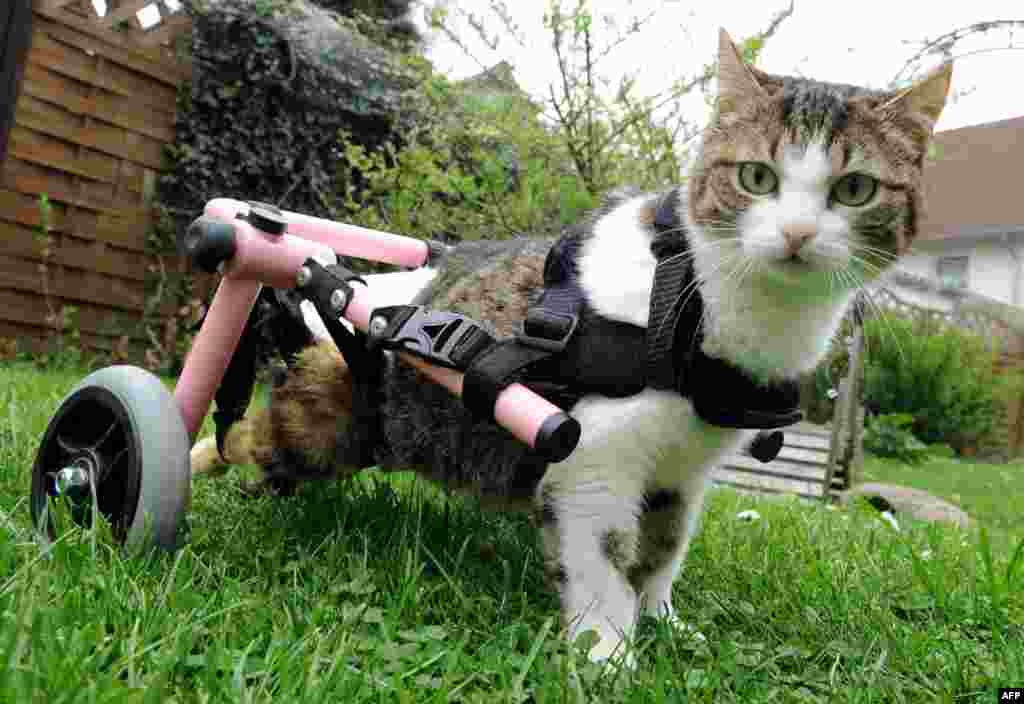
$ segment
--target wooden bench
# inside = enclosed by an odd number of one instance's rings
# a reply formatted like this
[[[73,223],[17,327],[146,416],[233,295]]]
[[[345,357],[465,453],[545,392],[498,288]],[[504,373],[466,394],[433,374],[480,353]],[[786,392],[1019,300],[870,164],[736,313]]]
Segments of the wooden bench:
[[[763,494],[794,494],[811,499],[835,500],[846,487],[846,478],[839,473],[831,477],[830,486],[826,486],[830,454],[831,432],[827,426],[818,426],[807,423],[801,423],[784,429],[785,443],[778,456],[769,463],[762,463],[745,451],[729,456],[712,471],[712,480],[714,484],[732,487],[741,491]]]

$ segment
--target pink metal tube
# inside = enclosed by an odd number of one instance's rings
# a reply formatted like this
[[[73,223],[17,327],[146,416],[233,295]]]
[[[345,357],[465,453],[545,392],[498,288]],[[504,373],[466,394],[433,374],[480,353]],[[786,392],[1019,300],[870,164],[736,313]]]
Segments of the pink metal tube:
[[[243,221],[235,221],[235,254],[226,266],[225,275],[234,278],[242,278],[258,280],[274,288],[290,289],[295,287],[297,274],[307,259],[325,251],[323,245],[290,235],[273,236],[256,229]]]
[[[322,252],[325,244],[340,253],[414,267],[426,264],[428,252],[426,243],[408,238],[337,224],[288,212],[290,230],[299,235],[269,235],[234,217],[246,204],[219,198],[207,204],[207,216],[230,222],[234,226],[233,255],[226,263],[223,277],[201,330],[194,341],[174,394],[189,432],[195,438],[228,367],[263,282],[279,289],[295,288],[297,276],[306,260]],[[579,423],[554,405],[520,384],[513,384],[499,393],[494,409],[495,420],[549,462],[562,461],[575,449],[580,433]],[[433,365],[411,354],[398,353],[403,360],[460,398],[462,394],[464,375],[457,371]],[[368,288],[352,281],[353,296],[344,315],[358,330],[368,331],[374,305]]]
[[[235,350],[261,286],[258,281],[225,277],[220,283],[203,324],[192,345],[175,389],[174,394],[190,436],[194,439],[200,428]]]
[[[512,384],[503,390],[497,399],[494,410],[495,420],[518,439],[531,447],[551,454],[550,461],[563,460],[574,448],[579,437],[579,425],[559,408],[521,384]],[[464,374],[452,369],[435,366],[409,353],[398,353],[399,358],[412,366],[431,380],[443,386],[456,396],[462,397]],[[353,282],[353,296],[344,315],[358,329],[367,332],[373,308],[372,294],[366,287]]]
[[[350,256],[412,268],[422,267],[428,261],[429,249],[426,242],[408,237],[313,217],[289,211],[281,211],[288,224],[287,234],[327,245],[341,255]],[[228,221],[233,220],[239,212],[248,213],[250,206],[246,203],[231,199],[219,198],[207,202],[204,214]]]

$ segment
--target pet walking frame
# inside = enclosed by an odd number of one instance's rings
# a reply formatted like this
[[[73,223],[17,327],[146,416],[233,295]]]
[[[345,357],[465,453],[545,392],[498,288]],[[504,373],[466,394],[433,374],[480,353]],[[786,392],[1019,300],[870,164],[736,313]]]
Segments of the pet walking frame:
[[[333,253],[411,268],[427,266],[443,249],[443,245],[280,210],[265,204],[220,198],[207,202],[202,216],[192,223],[179,245],[201,269],[223,274],[205,319],[193,342],[172,395],[160,378],[138,367],[123,365],[108,366],[85,377],[62,401],[43,435],[32,471],[30,509],[41,543],[48,545],[57,538],[50,502],[65,498],[70,504],[72,519],[82,524],[98,512],[109,520],[116,539],[133,548],[157,547],[169,551],[182,546],[191,490],[190,450],[227,370],[262,286],[297,290],[315,305],[334,339],[349,340],[346,358],[368,340],[390,328],[385,309],[375,309],[373,291],[356,275],[341,266],[323,267],[316,256]],[[578,421],[522,384],[513,383],[500,390],[493,405],[493,419],[548,462],[562,461],[574,450],[581,434]],[[435,340],[406,339],[387,345],[424,375],[461,398],[464,375],[450,359],[454,343],[464,338],[470,320],[454,314],[436,313],[446,332]],[[344,317],[359,332],[352,334],[340,323]]]

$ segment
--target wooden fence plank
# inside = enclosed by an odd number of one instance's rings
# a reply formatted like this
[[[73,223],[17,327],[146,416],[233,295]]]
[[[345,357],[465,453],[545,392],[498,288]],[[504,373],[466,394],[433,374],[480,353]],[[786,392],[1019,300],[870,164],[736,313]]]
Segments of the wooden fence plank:
[[[136,201],[115,200],[113,185],[88,181],[82,183],[80,196],[72,177],[64,172],[30,163],[23,160],[11,157],[6,160],[2,185],[9,189],[35,196],[41,193],[47,193],[51,201],[57,201],[120,217],[126,215],[137,215],[147,212],[140,198]]]
[[[98,239],[123,247],[145,251],[145,239],[151,225],[153,217],[152,213],[147,210],[123,211],[115,213],[100,213],[97,218],[96,235]]]
[[[132,92],[132,100],[144,104],[162,112],[173,114],[176,107],[178,94],[177,87],[161,82],[154,82],[146,76],[117,63],[104,60],[102,71],[109,79],[129,88]]]
[[[29,53],[29,62],[60,74],[87,84],[96,86],[129,99],[133,97],[130,88],[119,84],[98,70],[95,59],[82,52],[74,50],[45,35],[41,35],[36,38]]]
[[[112,32],[96,25],[92,18],[65,11],[48,9],[37,4],[34,8],[36,15],[41,15],[55,22],[65,25],[78,32],[96,38],[104,43],[145,59],[167,66],[168,77],[178,81],[189,78],[191,69],[190,65],[175,61],[174,52],[162,47],[147,47],[134,40],[129,36]]]
[[[54,12],[76,1],[74,0],[36,0],[34,8],[37,12]]]
[[[51,200],[49,225],[52,232],[73,234],[77,237],[99,241],[136,252],[143,252],[145,248],[144,239],[150,225],[151,215],[142,212],[137,219],[104,215],[82,208],[74,208],[70,216],[64,203]],[[0,219],[31,228],[41,228],[41,216],[38,197],[0,187]]]
[[[166,114],[173,111],[176,101],[176,91],[156,84],[148,83],[138,76],[113,64],[105,65],[101,69],[94,58],[53,40],[45,35],[41,35],[38,41],[34,42],[28,56],[28,64],[37,66],[71,79],[97,87],[120,98],[125,102],[154,112]]]
[[[78,268],[122,278],[144,281],[146,277],[147,258],[143,254],[108,246],[104,242],[90,241],[67,235],[53,237],[52,264]],[[37,230],[8,222],[0,221],[0,253],[42,262],[42,246],[39,241],[40,236]]]
[[[79,147],[72,143],[22,126],[16,126],[11,132],[11,155],[25,161],[60,170],[97,181],[113,184],[117,182],[120,166],[117,159],[86,147]],[[136,190],[141,192],[141,182]]]
[[[147,109],[132,100],[113,95],[100,94],[89,97],[82,92],[82,83],[48,70],[45,66],[29,63],[26,67],[23,89],[26,93],[46,102],[60,105],[72,114],[88,116],[109,124],[120,126],[147,136],[162,143],[172,143],[174,139],[174,115],[168,112]]]
[[[164,165],[162,143],[152,138],[94,119],[88,127],[78,124],[82,118],[67,111],[60,105],[43,101],[26,93],[18,103],[17,124],[35,131],[98,150],[106,154],[154,169],[160,170]]]
[[[145,287],[141,282],[106,276],[94,272],[58,266],[51,276],[52,295],[61,297],[66,304],[73,305],[77,302],[95,304],[132,312],[144,311]],[[4,272],[3,279],[0,284],[8,288],[41,295],[44,291],[38,262],[18,257],[0,254],[0,271]]]
[[[129,332],[134,332],[138,316],[107,308],[88,304],[78,304],[74,319],[75,325],[81,332],[109,339],[115,339]],[[43,299],[17,290],[0,288],[0,318],[8,323],[36,328],[43,335],[53,334],[51,329],[42,324],[49,312]]]
[[[37,15],[35,22],[37,31],[44,32],[54,38],[83,50],[101,54],[108,59],[137,72],[144,74],[155,80],[176,88],[179,83],[188,76],[188,72],[170,62],[165,58],[158,60],[152,57],[128,50],[108,41],[99,39],[71,28],[65,22],[56,22],[43,15]]]
[[[24,351],[37,355],[47,351],[51,348],[48,339],[52,333],[48,328],[28,323],[22,323],[0,319],[0,339],[16,340],[20,351]],[[82,332],[80,336],[81,345],[89,350],[104,352],[110,352],[118,342],[117,338]],[[130,352],[140,356],[145,344],[140,340],[134,340],[130,344]]]

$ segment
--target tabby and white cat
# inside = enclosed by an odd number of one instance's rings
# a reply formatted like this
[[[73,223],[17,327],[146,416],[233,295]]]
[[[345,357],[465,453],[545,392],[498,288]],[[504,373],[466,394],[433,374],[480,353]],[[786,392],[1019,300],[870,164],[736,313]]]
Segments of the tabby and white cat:
[[[384,469],[415,469],[429,478],[501,505],[531,509],[542,529],[547,573],[560,591],[570,638],[592,628],[600,637],[590,656],[603,660],[618,652],[640,611],[675,620],[671,591],[700,515],[709,467],[751,440],[753,431],[716,428],[697,418],[689,401],[675,393],[648,389],[628,398],[584,397],[570,411],[583,425],[580,446],[566,461],[545,466],[501,428],[474,418],[442,388],[421,381],[410,368],[390,358],[380,393],[380,428],[371,449],[352,414],[352,378],[331,341],[322,341],[301,353],[298,366],[274,391],[270,407],[236,424],[226,438],[225,453],[230,462],[263,464],[269,476],[342,476],[354,473],[367,457]],[[770,75],[745,64],[724,30],[719,51],[718,106],[687,184],[680,187],[680,237],[688,245],[704,306],[705,353],[735,363],[763,382],[792,378],[818,363],[859,287],[883,273],[909,246],[922,213],[921,171],[933,127],[944,106],[953,70],[949,63],[906,90],[890,92]],[[460,244],[433,270],[373,277],[369,285],[390,304],[417,301],[437,310],[454,310],[490,324],[499,335],[511,335],[541,288],[543,263],[553,240],[525,239]],[[656,258],[652,252],[653,216],[665,194],[619,195],[567,234],[580,240],[575,266],[587,298],[587,314],[646,327]],[[210,438],[192,450],[195,473],[216,471],[221,461]]]

